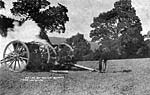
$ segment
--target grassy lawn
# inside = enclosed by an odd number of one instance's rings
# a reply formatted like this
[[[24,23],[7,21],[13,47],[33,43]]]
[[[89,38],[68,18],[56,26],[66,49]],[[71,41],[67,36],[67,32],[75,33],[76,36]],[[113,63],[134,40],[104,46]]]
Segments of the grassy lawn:
[[[0,70],[0,95],[150,95],[150,59],[128,59],[126,60],[112,60],[108,61],[108,66],[107,71],[106,73],[102,73],[85,71],[69,71],[69,74],[61,73],[40,72],[30,72],[14,73],[9,71],[2,68]],[[82,62],[78,62],[78,64],[98,69],[98,65],[96,61],[86,61]]]

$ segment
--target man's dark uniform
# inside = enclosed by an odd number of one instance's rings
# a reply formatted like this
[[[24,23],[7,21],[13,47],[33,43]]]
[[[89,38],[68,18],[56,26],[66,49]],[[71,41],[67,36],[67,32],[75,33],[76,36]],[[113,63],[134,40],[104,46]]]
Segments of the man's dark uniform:
[[[110,54],[109,50],[105,48],[102,50],[101,58],[100,56],[99,63],[99,72],[105,72],[106,71],[107,61],[108,59],[109,61]]]

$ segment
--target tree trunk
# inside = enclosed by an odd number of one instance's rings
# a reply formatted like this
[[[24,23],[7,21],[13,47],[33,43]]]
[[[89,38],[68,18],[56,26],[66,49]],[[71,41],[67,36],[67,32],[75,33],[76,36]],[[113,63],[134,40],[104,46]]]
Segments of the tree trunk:
[[[41,37],[39,38],[46,40],[51,46],[52,44],[49,38],[46,33],[47,32],[41,31],[39,36]]]

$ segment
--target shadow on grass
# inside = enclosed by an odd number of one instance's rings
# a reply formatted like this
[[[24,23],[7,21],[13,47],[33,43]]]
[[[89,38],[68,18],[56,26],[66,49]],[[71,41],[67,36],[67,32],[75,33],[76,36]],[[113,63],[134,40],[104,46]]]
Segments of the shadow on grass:
[[[114,71],[111,73],[120,73],[118,72],[123,73],[128,73],[133,71],[129,69],[130,70],[126,70]]]
[[[61,71],[63,72],[58,72],[56,73],[64,74],[66,73],[62,71],[88,71],[88,70],[81,68],[73,67],[69,69],[58,69],[54,68],[56,69],[43,70],[31,70],[33,69],[28,70],[24,70],[21,72],[30,72],[34,73],[41,72],[46,72],[57,71]]]

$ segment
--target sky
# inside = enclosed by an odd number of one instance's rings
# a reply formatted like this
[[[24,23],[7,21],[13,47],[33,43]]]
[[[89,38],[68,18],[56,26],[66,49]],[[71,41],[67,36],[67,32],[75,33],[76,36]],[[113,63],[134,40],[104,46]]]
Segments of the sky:
[[[61,34],[57,33],[50,33],[49,36],[62,37],[66,37],[64,38],[71,37],[73,35],[77,35],[75,34],[80,33],[84,34],[84,35],[87,40],[91,40],[89,36],[90,30],[91,30],[90,25],[93,21],[93,17],[97,17],[101,12],[106,12],[112,9],[115,2],[119,0],[47,0],[50,1],[52,5],[57,5],[57,3],[60,3],[66,6],[68,9],[69,22],[66,23],[66,32]],[[150,29],[149,27],[150,25],[150,0],[132,0],[132,4],[134,8],[135,7],[137,15],[141,20],[143,29],[142,34],[146,34]],[[13,0],[3,0],[8,3],[7,4],[6,6],[9,8],[11,8],[11,1],[15,1]],[[4,14],[11,16],[11,15],[8,9],[7,11],[4,12]]]

